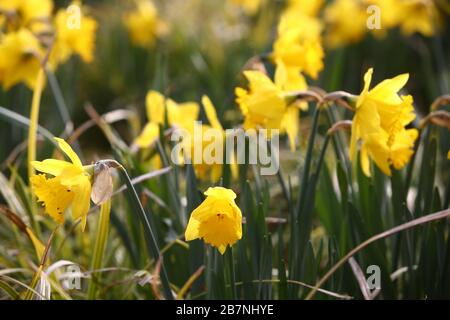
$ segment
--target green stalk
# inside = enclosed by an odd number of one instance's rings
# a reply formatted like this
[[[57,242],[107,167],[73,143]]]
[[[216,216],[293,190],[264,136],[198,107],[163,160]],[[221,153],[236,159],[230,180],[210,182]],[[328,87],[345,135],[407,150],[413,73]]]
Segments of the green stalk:
[[[52,71],[47,68],[46,73],[54,99],[61,118],[65,124],[65,133],[69,135],[73,133],[74,127],[73,121],[71,120],[67,105],[64,99],[61,88],[55,75]],[[82,154],[82,151],[77,140],[73,141],[72,145],[76,152],[81,158]]]
[[[314,112],[313,123],[310,136],[309,138],[307,151],[306,155],[304,168],[301,183],[301,188],[299,201],[298,210],[297,214],[299,214],[304,198],[306,194],[306,186],[309,179],[309,173],[311,165],[312,160],[312,156],[315,139],[318,129],[318,122],[320,114],[320,109],[317,105]]]
[[[61,89],[55,76],[54,73],[47,69],[46,72],[51,91],[52,91],[56,104],[62,120],[63,120],[66,126],[65,130],[68,134],[72,133],[73,129],[73,122],[71,121],[67,106],[65,102],[62,94]]]
[[[38,126],[40,105],[41,101],[41,97],[45,81],[45,77],[44,70],[40,68],[37,76],[36,83],[34,89],[30,114],[30,123],[28,137],[27,163],[28,173],[28,181],[30,181],[31,177],[35,174],[35,170],[31,164],[32,161],[36,160],[36,152],[37,132]],[[37,206],[35,200],[34,202],[35,197],[31,187],[30,192],[32,201],[31,214],[32,222],[36,233],[39,237],[41,233],[39,224],[36,221],[35,217],[37,214]]]
[[[13,111],[0,106],[0,118],[2,118],[11,123],[23,128],[24,129],[28,131],[30,127],[30,120],[27,118]],[[54,135],[49,131],[43,127],[38,125],[36,129],[38,133],[44,137],[45,139],[56,147],[58,146],[54,139]]]
[[[236,281],[234,264],[233,253],[233,248],[232,250],[231,246],[226,254],[228,260],[230,276],[231,291],[232,295],[232,299],[235,300],[237,299],[237,294]]]
[[[306,221],[300,221],[302,218],[305,219],[309,218],[303,213],[306,213],[307,199],[308,190],[313,186],[309,186],[310,180],[310,169],[312,161],[314,143],[318,130],[318,124],[320,113],[320,108],[316,105],[314,112],[312,128],[308,143],[304,166],[301,179],[300,190],[296,205],[296,209],[293,215],[293,218],[291,230],[291,238],[292,244],[290,251],[291,260],[289,278],[293,280],[297,280],[301,273],[303,252],[305,252],[301,249],[307,246],[300,240],[306,236],[302,234],[302,228],[310,229],[305,225],[310,223]],[[293,286],[290,286],[290,295],[294,297]]]
[[[31,178],[35,173],[34,169],[30,163],[36,159],[36,143],[37,131],[39,115],[40,103],[43,87],[45,81],[45,77],[43,69],[39,69],[39,72],[37,78],[36,83],[33,94],[32,101],[30,116],[30,123],[28,139],[28,164],[27,162],[28,170],[28,178]]]
[[[156,261],[160,260],[161,255],[156,239],[155,234],[145,211],[140,201],[138,194],[135,189],[133,184],[126,170],[123,166],[119,166],[118,168],[122,175],[124,179],[127,186],[127,189],[134,201],[132,201],[132,205],[143,226],[144,234],[146,241],[149,255]],[[162,258],[160,277],[164,295],[167,300],[173,300],[174,298],[170,286],[165,266],[164,260]]]
[[[94,273],[99,269],[102,268],[102,265],[106,243],[108,237],[110,216],[111,206],[111,200],[109,199],[102,204],[100,209],[100,213],[97,231],[93,254],[92,263],[91,265],[92,277],[89,283],[88,292],[88,300],[92,300],[96,299],[97,285],[98,279],[100,278],[100,274],[94,277]]]

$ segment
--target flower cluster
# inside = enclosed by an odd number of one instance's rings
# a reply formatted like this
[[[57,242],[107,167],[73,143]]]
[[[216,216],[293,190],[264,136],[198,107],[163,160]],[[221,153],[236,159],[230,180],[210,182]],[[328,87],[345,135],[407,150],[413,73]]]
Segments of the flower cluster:
[[[395,28],[399,28],[404,36],[409,36],[415,33],[419,33],[429,37],[434,35],[442,26],[444,19],[442,15],[437,9],[435,1],[428,0],[424,1],[420,0],[333,0],[324,10],[324,15],[323,19],[326,26],[326,42],[331,47],[335,47],[358,42],[369,32],[373,34],[377,37],[383,37],[387,31]]]
[[[196,154],[196,148],[203,149],[207,141],[203,139],[203,135],[198,135],[194,134],[195,130],[205,131],[212,128],[223,135],[222,143],[225,139],[225,132],[217,116],[215,107],[207,96],[203,96],[202,102],[209,125],[201,124],[196,122],[199,118],[200,107],[198,103],[194,102],[190,102],[178,103],[156,91],[152,90],[148,92],[146,99],[146,106],[148,121],[141,133],[136,139],[134,143],[141,148],[147,148],[151,146],[160,135],[160,128],[165,127],[167,118],[167,127],[174,129],[181,129],[187,136],[182,141],[184,145],[183,150],[190,150],[190,152],[185,154],[180,154],[179,162],[183,163],[186,156],[192,156]],[[211,164],[206,164],[204,160],[199,163],[193,163],[196,174],[203,179],[209,179],[214,182],[219,180],[222,174],[222,165],[217,163]],[[160,165],[159,158],[157,158],[157,166]]]
[[[370,33],[379,38],[384,36],[390,30],[398,28],[404,36],[410,36],[418,32],[427,38],[435,35],[442,27],[445,21],[445,17],[438,7],[437,1],[427,0],[335,0],[331,1],[317,0],[289,0],[287,8],[282,15],[278,29],[278,37],[273,48],[278,58],[280,55],[295,57],[297,66],[304,64],[309,70],[302,69],[313,77],[322,68],[321,61],[323,54],[321,47],[320,34],[325,31],[325,42],[329,47],[334,48],[361,41],[366,34]],[[239,3],[246,12],[253,14],[261,7],[260,1],[242,1],[230,0],[234,3]],[[296,55],[289,55],[294,52],[301,53],[300,57]]]
[[[78,55],[86,62],[92,62],[95,43],[95,35],[97,24],[94,19],[84,15],[80,3],[76,1],[66,9],[60,9],[53,15],[53,0],[1,0],[0,5],[0,81],[6,90],[18,83],[23,82],[30,87],[34,87],[37,73],[41,65],[48,61],[48,65],[51,69],[55,69],[61,64],[65,62],[73,55]]]

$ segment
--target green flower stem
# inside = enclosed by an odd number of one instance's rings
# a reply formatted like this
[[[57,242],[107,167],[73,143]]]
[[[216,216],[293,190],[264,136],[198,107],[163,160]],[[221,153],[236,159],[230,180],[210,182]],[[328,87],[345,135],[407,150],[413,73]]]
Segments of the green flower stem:
[[[39,118],[39,114],[41,99],[43,88],[45,81],[45,76],[44,72],[42,68],[40,68],[37,77],[36,82],[33,93],[31,109],[30,114],[30,122],[28,135],[27,162],[28,176],[28,180],[31,186],[30,178],[36,173],[31,163],[36,160],[36,154],[37,134]],[[39,225],[36,221],[35,217],[37,214],[37,206],[35,201],[35,197],[30,187],[31,193],[32,204],[31,209],[31,215],[32,221],[35,231],[38,236],[41,234]]]
[[[74,129],[74,125],[72,121],[60,87],[56,77],[54,73],[47,68],[45,71],[50,85],[50,88],[54,97],[56,105],[61,116],[61,118],[65,124],[65,128],[64,130],[66,134],[70,135]],[[82,158],[82,151],[79,145],[78,141],[73,141],[72,145],[78,155]]]
[[[306,189],[305,187],[309,178],[309,174],[312,160],[312,156],[314,144],[318,129],[318,122],[320,114],[320,109],[317,105],[314,112],[312,128],[311,133],[309,138],[307,151],[306,155],[304,168],[302,178],[300,198],[300,206],[306,194]]]
[[[144,233],[147,245],[149,255],[156,261],[160,260],[161,255],[156,239],[155,234],[137,193],[131,180],[126,170],[123,166],[119,166],[118,168],[122,175],[124,179],[127,186],[127,189],[131,196],[135,201],[132,202],[134,209],[142,223],[144,229]],[[160,276],[163,290],[164,296],[167,300],[173,300],[174,298],[170,286],[165,266],[164,260],[162,259]]]
[[[231,247],[227,250],[226,254],[228,261],[229,267],[230,279],[231,287],[232,299],[236,300],[237,298],[237,294],[236,281],[234,263],[233,254],[233,250]]]
[[[92,274],[92,278],[89,284],[88,291],[88,299],[91,300],[96,299],[97,285],[98,280],[100,274],[95,276],[95,271],[102,268],[102,264],[106,243],[108,237],[110,216],[111,208],[111,200],[109,199],[102,204],[100,209],[100,213],[97,231],[93,254],[92,262],[91,267]]]

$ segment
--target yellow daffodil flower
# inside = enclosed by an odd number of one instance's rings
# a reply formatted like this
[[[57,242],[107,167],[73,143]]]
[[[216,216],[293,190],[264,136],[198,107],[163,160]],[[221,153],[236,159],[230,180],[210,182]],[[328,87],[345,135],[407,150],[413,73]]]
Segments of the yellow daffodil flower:
[[[0,41],[0,80],[2,83],[5,90],[6,90],[18,83],[23,82],[30,88],[34,88],[34,86],[40,66],[40,62],[44,55],[44,51],[36,37],[27,29],[20,29],[20,30],[8,33],[3,36]]]
[[[148,93],[146,97],[146,110],[149,121],[144,128],[142,132],[135,141],[135,144],[142,148],[148,147],[158,138],[160,133],[159,126],[164,124],[165,115],[167,110],[168,125],[172,127],[177,127],[189,130],[193,127],[194,123],[197,119],[199,112],[199,105],[195,102],[177,103],[171,99],[167,99],[159,92],[151,90]]]
[[[259,71],[244,71],[244,75],[247,79],[249,83],[248,90],[238,87],[235,91],[237,97],[236,100],[245,118],[244,125],[244,129],[255,128],[253,129],[264,128],[269,130],[274,129],[280,129],[286,108],[286,100],[281,89],[274,83],[263,73]]]
[[[303,103],[299,104],[295,103],[289,103],[289,99],[287,95],[288,91],[295,90],[302,90],[306,89],[306,82],[298,70],[294,68],[288,69],[282,61],[278,61],[275,76],[275,84],[266,75],[259,71],[245,71],[244,74],[249,82],[249,91],[238,87],[235,92],[237,97],[236,100],[245,118],[244,125],[244,129],[268,129],[268,134],[271,135],[271,130],[274,129],[280,130],[280,133],[287,132],[291,149],[295,150],[295,142],[299,128],[299,108],[305,109],[307,105]]]
[[[225,253],[227,246],[232,246],[238,240],[242,238],[242,214],[240,209],[235,203],[236,194],[232,190],[221,187],[210,188],[204,193],[207,197],[192,213],[185,232],[186,241],[198,239],[202,239],[207,243],[217,248],[221,254]]]
[[[94,55],[97,22],[92,18],[88,17],[82,13],[81,3],[75,2],[71,5],[79,7],[79,17],[75,16],[75,13],[71,13],[66,9],[62,9],[58,11],[54,19],[55,31],[55,42],[54,42],[50,58],[50,62],[53,67],[68,60],[72,54],[78,54],[86,64],[93,61]]]
[[[45,211],[55,220],[59,223],[64,223],[64,211],[70,206],[72,210],[72,217],[74,220],[80,218],[81,220],[82,229],[84,230],[86,225],[88,212],[90,207],[91,185],[91,173],[88,172],[87,167],[84,167],[76,154],[69,145],[63,139],[55,138],[59,147],[67,156],[72,162],[53,159],[47,159],[43,161],[34,161],[30,164],[38,171],[44,173],[33,176],[31,180],[33,191],[45,207]],[[48,178],[45,174],[52,176]]]
[[[421,35],[432,37],[441,26],[442,22],[442,17],[438,10],[434,1],[428,0],[425,1],[421,0],[410,0],[406,1],[402,1],[400,16],[400,28],[402,33],[409,36],[416,32],[423,34]]]
[[[0,0],[0,12],[7,13],[7,17],[5,17],[6,24],[8,31],[15,31],[21,28],[26,28],[35,33],[37,33],[49,30],[51,13],[53,9],[53,4],[52,0]]]
[[[217,135],[213,135],[218,139],[221,139],[217,142],[225,146],[226,140],[226,133],[221,124],[217,116],[216,109],[210,99],[205,94],[202,98],[202,104],[204,108],[206,116],[209,122],[209,125],[203,125],[202,123],[200,130],[202,130],[201,141],[200,136],[192,135],[190,143],[191,155],[195,154],[197,148],[201,145],[203,151],[212,143],[216,143],[215,141],[210,141],[210,139],[205,139],[205,134],[207,130],[216,130]],[[207,180],[208,179],[213,182],[217,182],[222,177],[223,169],[222,162],[209,164],[203,159],[202,163],[194,163],[193,166],[197,177],[203,180]],[[236,178],[238,174],[238,170],[233,150],[231,150],[230,168],[232,176]],[[215,157],[215,154],[211,155]]]
[[[167,24],[158,17],[158,13],[156,8],[152,1],[148,0],[136,0],[136,10],[123,15],[123,21],[128,30],[132,41],[135,45],[143,47],[151,47],[157,38],[165,35],[168,30]]]
[[[365,35],[367,28],[366,24],[367,20],[366,6],[362,6],[360,2],[352,0],[336,0],[326,7],[324,13],[324,19],[326,26],[327,33],[326,33],[325,38],[327,45],[333,48],[360,41]]]
[[[388,30],[398,26],[399,23],[403,14],[405,0],[364,0],[364,5],[367,9],[370,6],[375,6],[379,9],[380,17],[380,25],[381,29],[374,29],[373,31],[375,35],[382,36],[386,35],[386,30]]]
[[[278,34],[273,46],[272,58],[274,62],[281,61],[289,68],[294,67],[315,79],[323,68],[323,64],[324,52],[322,47],[320,34],[322,29],[321,22],[317,19],[296,11],[291,10],[283,14],[278,25]]]
[[[220,135],[222,141],[218,141],[224,145],[225,141],[225,132],[217,116],[216,110],[209,97],[203,95],[202,100],[202,104],[204,108],[206,115],[210,125],[201,125],[202,134],[203,133],[209,130],[216,130]],[[213,182],[217,182],[221,178],[223,169],[223,165],[221,163],[217,163],[209,164],[203,159],[202,163],[194,163],[193,166],[197,177],[203,180],[207,180],[208,179]],[[191,155],[195,155],[196,149],[201,145],[203,151],[212,142],[204,138],[204,134],[201,135],[201,137],[197,135],[192,135],[190,148],[191,150]]]
[[[309,16],[313,16],[314,17],[318,16],[319,12],[322,7],[324,3],[324,0],[289,0],[287,10],[298,11],[296,12],[301,12]]]
[[[401,96],[397,93],[404,87],[408,80],[409,74],[400,75],[394,78],[385,80],[369,91],[373,69],[369,69],[364,77],[365,86],[363,90],[357,99],[355,114],[352,124],[352,130],[350,148],[350,158],[353,162],[356,157],[356,149],[358,141],[362,141],[361,152],[361,164],[366,175],[370,176],[370,172],[367,157],[371,156],[386,175],[390,175],[389,164],[391,164],[398,170],[407,163],[412,152],[407,150],[412,148],[417,137],[416,129],[406,130],[403,128],[415,119],[413,100],[412,96]]]

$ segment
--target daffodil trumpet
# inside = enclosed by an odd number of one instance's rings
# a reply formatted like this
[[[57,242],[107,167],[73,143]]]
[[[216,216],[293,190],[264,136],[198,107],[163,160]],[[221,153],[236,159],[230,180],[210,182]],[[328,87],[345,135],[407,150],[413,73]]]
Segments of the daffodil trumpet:
[[[242,238],[242,214],[240,209],[235,203],[236,194],[230,189],[219,187],[210,188],[205,192],[206,198],[191,214],[185,233],[185,237],[186,241],[191,241],[197,239],[203,239],[204,242],[218,249],[223,256],[228,246],[233,246],[238,240]]]

